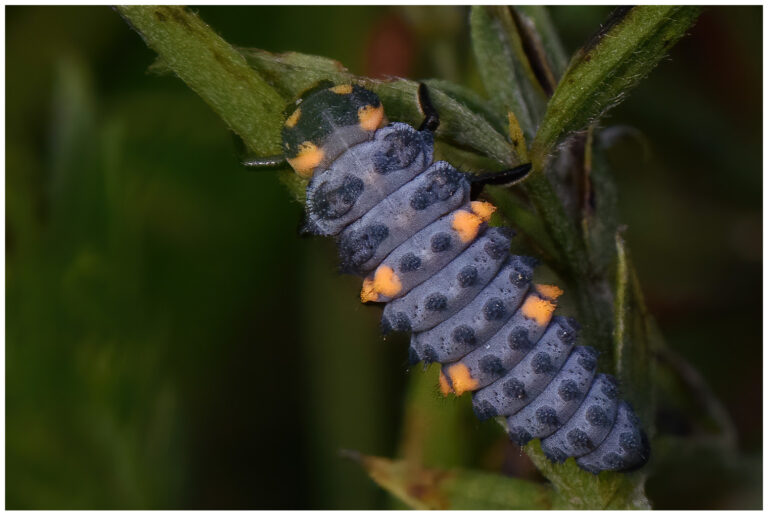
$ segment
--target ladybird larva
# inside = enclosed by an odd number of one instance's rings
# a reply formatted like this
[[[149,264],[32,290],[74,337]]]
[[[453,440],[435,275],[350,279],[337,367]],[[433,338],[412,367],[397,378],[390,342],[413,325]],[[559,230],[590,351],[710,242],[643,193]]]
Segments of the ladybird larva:
[[[306,233],[336,237],[341,271],[362,276],[361,301],[385,303],[381,330],[411,332],[410,362],[441,363],[440,388],[444,395],[472,392],[474,413],[481,419],[505,417],[510,438],[520,446],[538,438],[548,459],[559,462],[573,456],[580,467],[595,474],[605,470],[624,471],[644,466],[650,455],[648,440],[629,404],[619,399],[616,380],[609,375],[596,373],[597,353],[593,348],[577,345],[579,327],[575,320],[554,315],[560,290],[556,286],[531,284],[535,259],[510,254],[511,229],[487,226],[494,206],[473,198],[484,183],[502,183],[521,178],[530,167],[523,166],[479,177],[465,174],[444,161],[433,162],[434,131],[440,122],[423,84],[419,89],[419,100],[426,117],[419,130],[400,122],[388,123],[376,93],[356,84],[318,87],[302,98],[287,119],[282,132],[284,156],[299,175],[310,178],[306,193]]]

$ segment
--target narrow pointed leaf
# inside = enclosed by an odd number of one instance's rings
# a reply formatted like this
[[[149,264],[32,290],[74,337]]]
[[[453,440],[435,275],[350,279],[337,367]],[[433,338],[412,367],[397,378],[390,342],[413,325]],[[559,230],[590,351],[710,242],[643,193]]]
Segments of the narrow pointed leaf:
[[[619,8],[600,31],[573,58],[548,105],[533,146],[535,153],[543,157],[567,134],[581,129],[602,115],[611,107],[619,103],[629,90],[653,69],[690,27],[698,15],[699,8],[691,6],[640,6],[631,8]]]
[[[351,453],[347,454],[358,461],[375,482],[413,509],[459,510],[464,509],[481,510],[485,509],[506,510],[529,509],[547,509],[551,507],[552,489],[546,485],[484,472],[459,469],[444,470],[440,469],[427,469],[413,463]]]
[[[555,28],[549,15],[547,7],[538,5],[524,5],[513,7],[526,23],[530,23],[538,36],[552,71],[556,80],[560,78],[564,72],[568,63],[568,58]]]
[[[617,270],[614,306],[615,311],[613,336],[615,369],[624,393],[633,404],[637,414],[650,431],[653,418],[654,391],[653,386],[653,370],[654,362],[651,358],[654,350],[650,325],[650,315],[647,311],[637,277],[631,262],[627,248],[622,236],[618,232],[616,236],[617,262]]]
[[[182,7],[174,6],[135,6],[117,6],[118,11],[153,49],[161,56],[166,65],[211,106],[252,151],[266,155],[280,153],[279,132],[285,102],[281,96],[247,64],[243,56],[219,36],[195,14]]]
[[[540,442],[537,438],[525,447],[526,452],[543,475],[555,485],[556,495],[553,501],[553,509],[612,509],[616,510],[631,509],[650,509],[650,503],[644,493],[645,473],[642,471],[630,473],[620,473],[604,471],[597,475],[581,470],[576,463],[575,458],[569,458],[562,464],[553,463],[546,458],[541,449]]]
[[[473,49],[486,92],[496,109],[503,113],[513,111],[527,138],[532,141],[545,96],[542,90],[536,91],[534,84],[535,76],[525,60],[521,42],[517,33],[514,21],[507,7],[495,6],[472,6],[470,24]]]

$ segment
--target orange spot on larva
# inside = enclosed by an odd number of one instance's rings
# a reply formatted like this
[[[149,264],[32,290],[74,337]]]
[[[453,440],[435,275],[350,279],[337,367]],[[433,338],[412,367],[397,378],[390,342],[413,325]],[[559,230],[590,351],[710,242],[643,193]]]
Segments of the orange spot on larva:
[[[473,213],[462,210],[460,210],[454,213],[452,221],[452,227],[458,234],[463,243],[471,241],[477,236],[480,226],[483,222],[483,219]]]
[[[490,221],[491,215],[495,212],[497,208],[492,204],[488,202],[482,201],[471,201],[471,208],[474,213],[486,222]]]
[[[371,105],[362,106],[358,111],[358,119],[361,128],[366,131],[372,131],[377,129],[381,124],[384,118],[384,113],[383,106],[375,107]]]
[[[311,142],[307,141],[299,146],[297,156],[293,158],[287,158],[288,162],[300,176],[307,178],[311,176],[315,167],[320,164],[324,157],[324,151]]]
[[[375,289],[373,279],[369,278],[365,278],[362,287],[360,295],[361,300],[363,303],[368,302],[373,302],[377,301],[379,296]]]
[[[302,109],[298,108],[287,118],[284,125],[289,128],[293,128],[297,123],[301,116],[301,110]]]
[[[443,396],[448,396],[452,391],[450,384],[446,376],[445,376],[441,370],[439,378],[439,384],[440,390]]]
[[[337,94],[343,95],[350,94],[353,90],[352,85],[350,84],[341,84],[330,88],[331,91]]]
[[[555,300],[563,294],[563,290],[555,285],[536,284],[535,288],[537,292],[551,300]]]
[[[472,376],[467,366],[462,363],[456,363],[448,368],[448,375],[450,378],[453,390],[457,396],[461,396],[464,392],[476,390],[479,383]]]
[[[553,301],[537,296],[539,295],[532,294],[527,297],[522,306],[521,309],[524,316],[530,319],[534,319],[538,325],[543,326],[548,324],[554,311],[556,306]]]

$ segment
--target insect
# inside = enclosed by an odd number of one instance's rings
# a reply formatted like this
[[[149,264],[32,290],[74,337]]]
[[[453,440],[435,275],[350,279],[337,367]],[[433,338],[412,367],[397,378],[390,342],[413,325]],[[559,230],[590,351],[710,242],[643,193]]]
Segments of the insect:
[[[464,174],[445,161],[433,161],[434,133],[440,121],[424,84],[419,85],[418,98],[425,119],[418,129],[404,123],[388,122],[377,94],[359,85],[324,83],[302,95],[282,127],[283,156],[299,176],[307,178],[305,233],[336,237],[341,271],[362,276],[361,301],[383,304],[382,331],[411,332],[410,363],[441,363],[440,390],[445,395],[473,392],[473,409],[479,418],[505,417],[510,439],[521,446],[538,437],[547,458],[560,463],[573,456],[580,467],[595,474],[603,470],[626,471],[645,465],[650,453],[649,443],[630,405],[619,398],[617,382],[612,376],[596,372],[597,352],[591,347],[577,345],[578,324],[572,319],[553,315],[561,292],[557,286],[531,283],[536,259],[510,255],[511,229],[488,226],[495,206],[477,198],[486,184],[512,184],[527,176],[530,164],[488,174]],[[277,160],[263,159],[245,163],[252,166],[275,165]]]

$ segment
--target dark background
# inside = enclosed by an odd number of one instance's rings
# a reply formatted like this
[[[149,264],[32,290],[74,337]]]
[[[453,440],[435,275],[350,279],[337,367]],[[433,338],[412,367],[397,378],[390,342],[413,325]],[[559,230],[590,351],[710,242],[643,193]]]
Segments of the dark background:
[[[408,377],[405,341],[377,336],[378,311],[357,303],[358,279],[336,276],[332,242],[296,236],[301,209],[272,174],[241,169],[234,137],[210,109],[177,78],[146,73],[155,56],[115,12],[106,7],[8,7],[6,13],[6,495],[8,508],[387,508],[391,501],[356,465],[338,458],[340,447],[394,457],[401,432],[403,398]],[[669,345],[699,370],[732,416],[738,432],[738,450],[728,457],[736,470],[761,473],[762,435],[762,122],[762,9],[711,7],[664,61],[604,123],[619,126],[611,154],[629,241],[648,301]],[[357,74],[441,77],[482,90],[470,55],[467,8],[322,7],[200,8],[198,14],[231,43],[274,51],[294,50],[337,58]],[[671,467],[651,477],[647,490],[656,507],[760,507],[762,482],[696,477],[689,466]],[[571,53],[607,18],[608,7],[556,7],[550,13]]]

